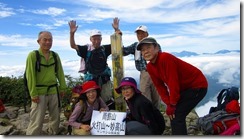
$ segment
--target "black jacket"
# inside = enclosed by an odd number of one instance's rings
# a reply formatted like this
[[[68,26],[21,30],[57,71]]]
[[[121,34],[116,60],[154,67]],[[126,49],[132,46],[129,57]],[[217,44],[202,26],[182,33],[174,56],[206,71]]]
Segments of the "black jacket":
[[[135,93],[135,95],[130,99],[126,101],[127,104],[130,110],[130,115],[128,115],[129,119],[131,120],[135,120],[139,122],[147,125],[154,135],[161,135],[163,132],[165,128],[165,123],[163,115],[160,112],[156,107],[154,107],[150,100],[149,100],[144,96],[141,94]]]

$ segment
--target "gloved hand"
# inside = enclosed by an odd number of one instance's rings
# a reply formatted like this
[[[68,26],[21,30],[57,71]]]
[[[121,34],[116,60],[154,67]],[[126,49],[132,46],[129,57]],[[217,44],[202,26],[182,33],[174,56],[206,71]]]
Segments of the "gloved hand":
[[[167,105],[166,112],[167,115],[174,115],[176,108],[176,106],[172,105]]]

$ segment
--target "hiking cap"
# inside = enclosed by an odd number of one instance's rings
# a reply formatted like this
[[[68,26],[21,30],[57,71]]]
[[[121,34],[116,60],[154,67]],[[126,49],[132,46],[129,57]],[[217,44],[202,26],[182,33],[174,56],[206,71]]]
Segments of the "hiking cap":
[[[137,27],[135,31],[136,32],[139,30],[143,31],[148,33],[147,27],[143,25],[141,25]]]
[[[81,92],[80,93],[80,94],[84,94],[89,91],[94,89],[98,91],[99,94],[101,90],[101,89],[96,83],[95,81],[88,81],[84,83],[83,83]]]
[[[135,80],[136,79],[134,79],[131,77],[124,77],[121,82],[118,88],[115,89],[118,94],[121,94],[121,87],[125,86],[129,86],[133,87],[136,92],[137,93],[141,93],[141,91],[137,89],[137,84]]]
[[[157,42],[154,38],[150,37],[147,37],[143,39],[137,44],[137,50],[141,50],[141,46],[144,44],[157,44]]]
[[[90,36],[91,37],[97,35],[101,35],[99,36],[103,35],[100,33],[102,32],[96,29],[95,29],[91,31]]]

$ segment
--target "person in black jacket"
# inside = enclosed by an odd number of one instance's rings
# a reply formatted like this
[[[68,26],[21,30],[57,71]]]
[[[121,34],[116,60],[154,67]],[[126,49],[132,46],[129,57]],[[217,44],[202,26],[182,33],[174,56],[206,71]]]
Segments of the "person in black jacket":
[[[163,115],[160,112],[155,106],[153,106],[152,102],[149,100],[143,95],[142,95],[141,91],[137,89],[137,84],[134,78],[130,77],[127,77],[123,78],[118,88],[115,89],[118,94],[122,94],[128,106],[129,110],[126,117],[126,129],[125,134],[128,135],[162,135],[165,128],[165,123]]]

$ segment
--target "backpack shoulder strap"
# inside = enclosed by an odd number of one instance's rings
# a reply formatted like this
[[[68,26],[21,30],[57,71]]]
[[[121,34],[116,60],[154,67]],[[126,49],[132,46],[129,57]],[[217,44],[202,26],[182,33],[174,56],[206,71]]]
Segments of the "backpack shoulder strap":
[[[34,51],[36,55],[36,71],[40,72],[40,66],[41,62],[40,55],[38,50],[34,50]]]
[[[54,58],[55,68],[55,73],[57,73],[58,69],[57,55],[54,51],[51,51]]]
[[[217,98],[218,105],[221,105],[222,102],[224,97],[225,97],[228,90],[229,89],[222,89],[218,95]]]
[[[87,64],[89,58],[91,55],[91,51],[88,50],[86,56],[86,60],[85,60]]]
[[[101,46],[101,49],[105,58],[106,58],[105,47],[103,46]]]

